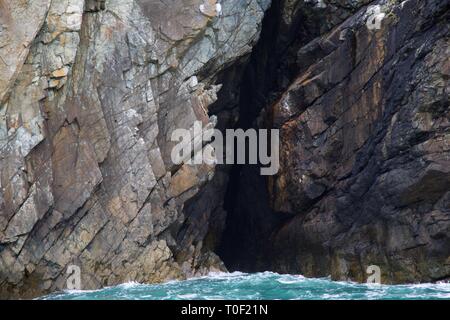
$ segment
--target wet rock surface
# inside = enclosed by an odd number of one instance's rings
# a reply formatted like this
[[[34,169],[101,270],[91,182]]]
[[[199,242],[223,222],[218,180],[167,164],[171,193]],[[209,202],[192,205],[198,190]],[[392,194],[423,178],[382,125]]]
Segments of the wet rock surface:
[[[326,23],[318,36],[305,42],[306,37],[292,40],[283,56],[286,68],[278,57],[266,64],[281,80],[252,81],[262,92],[271,86],[276,99],[265,98],[262,103],[269,125],[280,129],[281,145],[280,172],[267,180],[265,190],[255,186],[260,180],[252,168],[243,168],[234,183],[238,189],[229,215],[230,220],[224,236],[228,243],[223,246],[224,260],[230,268],[251,271],[267,269],[285,273],[298,273],[314,277],[331,275],[333,279],[367,281],[366,268],[374,264],[381,268],[383,282],[394,283],[435,281],[450,278],[450,232],[449,174],[450,112],[448,97],[449,84],[448,1],[375,1],[370,4],[379,4],[386,14],[377,30],[368,29],[368,7],[361,1],[338,21],[326,18],[331,6],[310,15],[310,22],[319,14],[334,27],[328,29]],[[239,242],[246,244],[238,259],[226,250]],[[253,96],[242,105],[242,109],[259,101]],[[309,24],[300,22],[295,33],[301,33]],[[256,67],[249,74],[265,74]],[[283,19],[273,23],[282,29]],[[261,65],[261,60],[255,55],[256,66]],[[288,6],[277,9],[282,13]],[[285,69],[294,70],[291,76]]]
[[[276,256],[286,248],[289,252],[277,259],[276,268],[285,271],[299,270],[308,275],[331,275],[336,279],[355,279],[362,282],[367,277],[366,268],[372,264],[381,267],[383,281],[397,283],[439,280],[449,278],[450,234],[450,111],[448,99],[450,66],[449,61],[449,48],[448,1],[412,1],[388,4],[390,13],[382,23],[380,30],[370,31],[364,24],[364,8],[318,41],[322,49],[317,59],[308,63],[308,67],[290,86],[272,110],[274,123],[282,130],[281,171],[271,186],[273,209],[292,215],[292,219],[274,233],[273,252]],[[310,47],[299,51],[298,59],[302,62]],[[297,258],[289,260],[284,258],[293,255]]]

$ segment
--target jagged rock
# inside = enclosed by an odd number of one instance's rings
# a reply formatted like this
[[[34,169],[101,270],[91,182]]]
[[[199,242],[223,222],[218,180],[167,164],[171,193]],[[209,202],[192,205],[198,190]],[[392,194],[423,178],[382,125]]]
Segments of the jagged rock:
[[[367,281],[367,266],[378,265],[381,269],[383,283],[431,282],[450,278],[450,223],[449,199],[450,189],[450,110],[448,100],[450,66],[448,60],[449,46],[448,1],[410,1],[375,1],[370,5],[380,5],[384,14],[379,29],[372,29],[371,13],[366,1],[335,1],[346,6],[342,16],[337,15],[332,3],[326,8],[307,9],[301,1],[287,1],[280,4],[277,16],[282,15],[281,27],[288,30],[279,37],[266,39],[270,50],[270,42],[288,43],[281,53],[268,63],[257,57],[266,57],[264,52],[254,58],[255,72],[252,89],[259,94],[273,89],[276,99],[266,99],[269,125],[281,129],[280,171],[255,193],[255,186],[262,182],[250,168],[243,169],[231,188],[237,188],[234,208],[229,213],[221,257],[230,268],[249,271],[268,270],[318,277],[331,275],[333,279]],[[277,80],[269,82],[259,71],[264,64],[274,63],[270,76]],[[285,40],[285,35],[295,31],[306,36]],[[241,253],[233,256],[226,248],[236,248],[240,243]],[[314,37],[311,31],[317,23],[321,25]],[[240,108],[252,108],[248,102]],[[251,102],[263,100],[258,96]],[[293,15],[291,8],[299,8]],[[262,47],[266,35],[262,34]]]
[[[29,52],[31,43],[32,43],[44,22],[50,5],[51,0],[40,0],[29,2],[3,1],[0,5],[0,72],[0,103],[4,103],[6,95],[16,79]]]
[[[106,8],[106,0],[86,0],[85,7],[85,11],[88,12],[96,12],[107,9]]]
[[[0,297],[31,297],[66,288],[66,269],[71,264],[81,268],[83,290],[130,281],[153,282],[189,276],[223,268],[222,263],[193,239],[181,242],[177,234],[187,221],[183,205],[198,193],[214,173],[214,166],[186,166],[177,172],[169,157],[171,148],[170,133],[175,128],[190,128],[196,120],[209,124],[208,105],[216,100],[220,86],[216,86],[218,74],[229,65],[246,57],[258,38],[264,12],[270,1],[252,0],[228,0],[219,7],[223,15],[201,13],[200,6],[204,1],[173,1],[169,7],[164,1],[118,0],[105,1],[89,0],[27,1],[2,1],[0,13],[0,191]],[[197,248],[182,260],[176,260],[179,251],[185,251],[193,245]]]
[[[234,270],[268,270],[364,281],[367,265],[380,265],[384,282],[434,281],[450,277],[450,162],[448,86],[448,1],[335,0],[331,1],[275,0],[264,20],[265,30],[255,49],[270,0],[174,0],[169,2],[160,0],[63,0],[15,1],[0,1],[0,298],[33,297],[66,288],[68,265],[80,266],[83,289],[93,289],[130,281],[155,282],[189,277],[226,269],[221,259]],[[171,162],[173,129],[191,129],[195,121],[220,128],[269,126],[281,129],[280,173],[265,180],[252,165],[236,168]],[[380,4],[385,13],[379,30],[369,29],[370,5]],[[196,153],[206,147],[194,137]]]
[[[450,277],[450,268],[445,262],[450,253],[450,211],[445,207],[450,189],[449,134],[448,77],[450,71],[448,61],[448,26],[445,22],[449,1],[410,1],[400,4],[389,3],[383,9],[390,12],[382,22],[379,30],[370,30],[365,22],[364,8],[318,41],[329,44],[330,49],[324,49],[295,80],[273,109],[274,121],[282,130],[281,169],[274,182],[272,191],[274,209],[294,216],[274,237],[273,251],[276,255],[283,254],[275,264],[277,269],[301,272],[308,275],[331,275],[336,279],[353,279],[364,281],[367,276],[366,268],[371,265],[381,266],[383,281],[393,283],[437,280]],[[430,229],[428,220],[431,215],[440,219],[440,232],[437,238]],[[283,258],[294,255],[297,260]]]

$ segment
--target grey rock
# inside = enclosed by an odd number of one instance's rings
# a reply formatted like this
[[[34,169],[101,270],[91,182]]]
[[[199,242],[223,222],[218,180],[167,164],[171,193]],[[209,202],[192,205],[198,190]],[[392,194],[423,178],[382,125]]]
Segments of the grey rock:
[[[208,106],[216,100],[220,86],[215,86],[219,72],[229,65],[249,54],[258,37],[264,12],[268,5],[254,0],[224,2],[223,15],[206,16],[199,10],[203,1],[174,1],[169,7],[162,1],[110,1],[54,0],[25,3],[9,1],[1,3],[0,72],[0,266],[0,297],[33,297],[66,288],[66,268],[73,263],[81,268],[83,289],[92,289],[128,281],[155,282],[201,274],[224,268],[221,261],[198,243],[191,255],[182,260],[175,259],[177,252],[193,245],[189,242],[178,244],[177,232],[186,222],[183,205],[200,191],[214,172],[214,167],[184,165],[178,172],[168,156],[172,144],[169,133],[175,128],[189,128],[197,119],[209,124]],[[189,86],[188,78],[199,77],[195,86]]]

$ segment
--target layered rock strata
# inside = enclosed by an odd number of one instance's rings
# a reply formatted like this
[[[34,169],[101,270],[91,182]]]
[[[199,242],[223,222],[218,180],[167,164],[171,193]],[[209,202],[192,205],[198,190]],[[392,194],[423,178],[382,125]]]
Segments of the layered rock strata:
[[[270,2],[265,0],[209,1],[197,0],[183,1],[109,0],[58,0],[16,1],[2,0],[0,6],[0,297],[31,297],[66,288],[67,266],[74,265],[80,267],[82,288],[91,289],[130,281],[153,282],[186,277],[224,269],[220,259],[187,233],[179,234],[188,218],[183,206],[214,176],[214,165],[173,165],[170,155],[172,147],[171,134],[177,128],[189,129],[197,119],[205,125],[209,124],[208,106],[216,100],[220,84],[216,82],[218,74],[227,67],[246,58],[259,35],[262,17]]]

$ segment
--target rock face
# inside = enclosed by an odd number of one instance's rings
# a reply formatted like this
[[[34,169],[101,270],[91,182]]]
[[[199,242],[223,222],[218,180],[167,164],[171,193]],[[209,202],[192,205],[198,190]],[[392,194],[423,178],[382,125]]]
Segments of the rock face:
[[[50,0],[28,1],[0,0],[0,297],[31,297],[66,288],[67,266],[80,266],[82,289],[96,288],[130,281],[153,282],[190,276],[224,268],[220,260],[186,229],[188,218],[183,206],[214,176],[214,166],[190,165],[175,166],[170,159],[172,131],[176,128],[190,128],[196,119],[209,124],[208,108],[217,98],[217,77],[222,70],[245,59],[258,39],[262,18],[270,2],[265,0],[229,0],[220,5],[214,1],[192,0],[188,1],[122,0]]]
[[[299,270],[308,275],[331,274],[334,279],[355,279],[362,282],[367,277],[366,268],[371,265],[379,265],[385,282],[433,281],[450,278],[450,111],[448,99],[450,70],[449,49],[448,1],[410,1],[399,3],[391,2],[384,5],[388,13],[379,30],[369,30],[365,23],[365,7],[329,33],[302,48],[298,53],[298,61],[307,65],[271,110],[274,124],[282,130],[282,168],[279,174],[271,183],[271,193],[274,210],[284,212],[292,217],[274,234],[273,251],[275,255],[282,253],[276,261],[276,268],[285,271]]]
[[[450,278],[450,110],[448,102],[449,52],[448,0],[371,1],[367,0],[275,0],[269,10],[270,0],[48,0],[26,1],[0,0],[0,298],[31,297],[66,288],[68,266],[80,267],[82,289],[92,289],[130,281],[153,282],[189,277],[226,268],[245,270],[268,270],[364,281],[368,265],[379,265],[385,282],[433,281]],[[236,127],[268,127],[281,129],[280,173],[265,180],[254,166],[174,165],[171,160],[172,132],[179,128],[190,129],[195,121],[222,129]],[[374,17],[368,5],[380,4],[384,15],[379,28],[368,28]]]
[[[393,283],[432,281],[450,278],[450,110],[448,101],[450,64],[448,12],[450,1],[374,1],[372,5],[379,4],[384,15],[379,28],[372,29],[370,9],[364,1],[335,1],[349,4],[340,16],[333,5],[309,12],[301,9],[303,17],[296,28],[293,23],[286,24],[283,17],[294,16],[292,1],[282,2],[274,16],[282,17],[274,22],[275,28],[288,30],[284,35],[303,33],[314,25],[316,19],[323,19],[315,36],[309,31],[300,39],[278,39],[280,44],[288,42],[286,52],[265,61],[266,69],[282,79],[275,82],[254,81],[255,90],[264,91],[271,87],[279,98],[265,109],[268,126],[280,129],[281,145],[280,172],[266,182],[266,188],[257,186],[258,196],[252,195],[260,179],[251,168],[243,168],[235,184],[239,186],[225,236],[229,243],[224,245],[221,255],[231,269],[252,270],[271,270],[315,276],[331,275],[333,279],[367,281],[366,269],[371,265],[380,266],[382,282]],[[240,243],[247,243],[238,258],[225,250]],[[249,74],[262,74],[256,67]],[[271,102],[267,97],[262,104]],[[262,62],[255,56],[258,66]],[[297,6],[305,5],[297,0]]]

